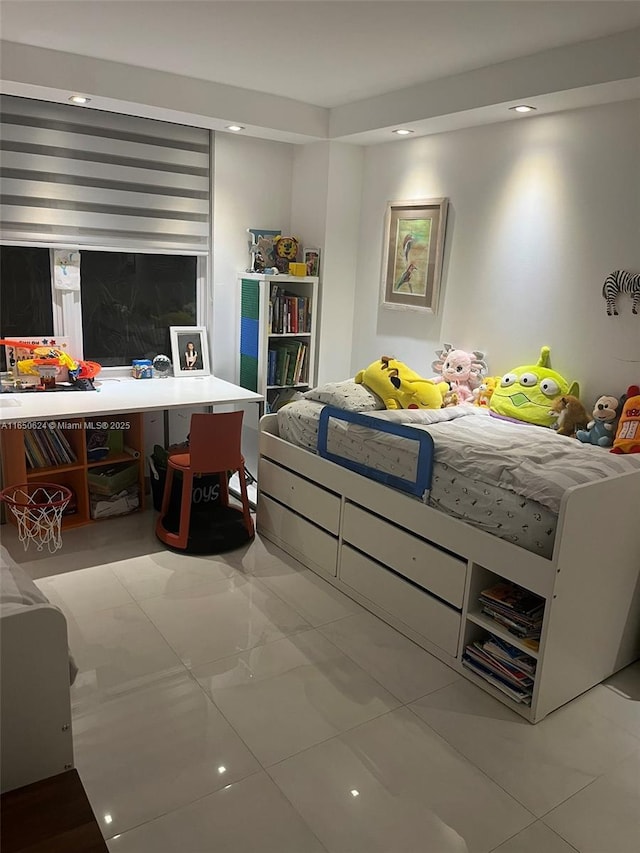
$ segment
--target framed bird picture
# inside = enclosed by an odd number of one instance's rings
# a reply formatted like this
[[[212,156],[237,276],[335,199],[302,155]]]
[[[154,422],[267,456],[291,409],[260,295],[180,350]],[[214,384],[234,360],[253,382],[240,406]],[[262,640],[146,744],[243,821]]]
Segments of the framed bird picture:
[[[384,237],[381,294],[381,305],[385,308],[401,310],[414,310],[436,314],[443,258],[448,198],[435,198],[409,201],[392,201],[387,204]]]

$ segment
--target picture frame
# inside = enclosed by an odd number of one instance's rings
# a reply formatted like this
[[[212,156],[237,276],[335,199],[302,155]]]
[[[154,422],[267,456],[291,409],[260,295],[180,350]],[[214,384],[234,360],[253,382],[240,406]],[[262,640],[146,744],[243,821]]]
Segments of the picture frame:
[[[274,241],[276,237],[281,235],[282,231],[278,230],[257,228],[246,228],[249,238],[250,268],[246,271],[255,272],[261,272],[266,268],[270,268],[274,266],[276,261]]]
[[[181,377],[206,376],[210,375],[209,352],[206,326],[170,326],[170,335],[174,376]]]
[[[446,197],[414,200],[392,201],[387,204],[385,221],[380,305],[387,309],[420,311],[433,314],[437,313],[444,248],[448,202]]]
[[[318,248],[311,247],[303,249],[303,261],[306,266],[306,275],[319,277],[320,265],[320,260],[321,250]]]

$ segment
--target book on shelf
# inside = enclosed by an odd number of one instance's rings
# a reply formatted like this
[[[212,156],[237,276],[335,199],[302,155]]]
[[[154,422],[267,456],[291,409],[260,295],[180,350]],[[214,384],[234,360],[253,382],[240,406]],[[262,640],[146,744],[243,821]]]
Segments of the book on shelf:
[[[496,658],[485,650],[481,642],[475,642],[467,646],[466,653],[474,660],[505,680],[509,685],[523,689],[532,688],[533,684],[533,677],[530,673],[526,673],[515,665]]]
[[[308,350],[308,344],[300,343],[298,350],[293,380],[293,384],[300,384],[302,380],[307,350]]]
[[[494,673],[486,667],[474,660],[465,652],[462,659],[463,665],[516,702],[528,705],[531,705],[532,691],[510,686],[499,676]]]
[[[523,588],[511,583],[500,582],[489,588],[482,591],[479,598],[481,602],[485,602],[502,609],[533,617],[544,610],[544,600],[539,596]]]
[[[47,453],[40,434],[41,430],[35,429],[30,431],[33,442],[33,447],[36,457],[37,463],[36,467],[40,468],[49,467],[50,464]]]
[[[59,456],[58,451],[53,441],[52,434],[49,430],[43,429],[38,432],[46,452],[45,455],[47,459],[47,463],[50,467],[61,464],[61,459]]]
[[[58,430],[54,429],[47,433],[47,439],[52,448],[52,452],[57,464],[69,464],[67,455],[64,448],[59,439]]]
[[[284,386],[298,384],[303,373],[308,345],[298,340],[276,341],[268,351],[267,366],[267,384],[273,386]]]
[[[24,442],[25,454],[28,468],[35,468],[39,467],[36,454],[35,448],[33,444],[33,438],[30,434],[30,431],[26,430],[24,434]]]
[[[77,461],[77,457],[70,444],[63,430],[56,430],[56,435],[63,449],[64,454],[67,458],[68,463],[74,463]]]
[[[481,592],[478,600],[483,613],[521,639],[536,639],[540,637],[544,612],[544,599],[537,595],[512,583],[499,582]]]
[[[286,292],[276,284],[272,284],[269,301],[269,334],[291,334],[306,333],[310,331],[310,300],[308,296],[300,296]]]
[[[463,664],[516,701],[530,704],[533,691],[536,666],[536,660],[501,638],[490,633],[484,640],[468,643],[463,653]]]
[[[531,675],[535,675],[536,665],[536,660],[501,638],[491,634],[483,643],[482,647],[484,651],[493,657],[508,663]]]
[[[32,469],[59,466],[74,463],[77,459],[63,432],[57,429],[42,429],[24,430],[24,443],[27,466]]]
[[[272,348],[268,350],[267,367],[267,385],[275,385],[277,357],[277,351]]]
[[[483,605],[481,609],[483,613],[515,635],[522,639],[531,638],[539,638],[541,634],[542,622],[542,617],[536,620],[522,619],[514,615],[507,615],[498,610],[487,605]]]

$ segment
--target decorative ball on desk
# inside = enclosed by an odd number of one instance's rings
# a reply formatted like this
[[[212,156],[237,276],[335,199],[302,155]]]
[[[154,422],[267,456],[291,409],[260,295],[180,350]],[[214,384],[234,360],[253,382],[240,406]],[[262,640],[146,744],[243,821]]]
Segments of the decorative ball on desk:
[[[152,363],[155,375],[160,378],[165,378],[169,376],[172,370],[172,364],[170,359],[165,354],[159,354],[154,358]]]

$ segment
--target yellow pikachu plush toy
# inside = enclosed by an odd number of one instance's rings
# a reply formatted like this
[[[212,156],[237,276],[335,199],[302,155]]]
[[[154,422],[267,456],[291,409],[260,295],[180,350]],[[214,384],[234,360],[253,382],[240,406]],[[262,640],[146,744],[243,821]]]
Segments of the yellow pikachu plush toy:
[[[436,383],[422,377],[403,363],[387,356],[383,356],[355,375],[355,382],[364,385],[381,398],[387,409],[442,409],[444,394],[450,390],[447,383]]]

